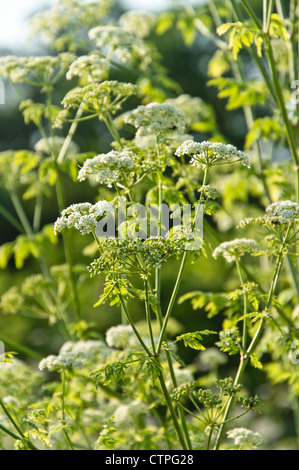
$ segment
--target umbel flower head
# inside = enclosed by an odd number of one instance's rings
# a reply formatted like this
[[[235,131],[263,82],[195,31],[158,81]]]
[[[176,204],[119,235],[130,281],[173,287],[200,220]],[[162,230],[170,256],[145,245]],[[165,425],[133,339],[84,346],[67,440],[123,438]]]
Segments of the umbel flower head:
[[[265,215],[261,217],[253,218],[246,218],[240,221],[239,228],[244,228],[250,225],[258,225],[267,227],[272,227],[283,226],[287,227],[290,224],[295,225],[299,217],[299,204],[288,200],[284,200],[273,203],[266,208]]]
[[[56,56],[44,56],[40,57],[36,56],[23,57],[9,56],[0,58],[0,75],[8,78],[15,83],[21,83],[26,82],[32,85],[39,86],[43,86],[56,80],[65,73],[69,66],[75,59],[74,54],[68,53],[62,53]]]
[[[235,446],[250,447],[257,447],[261,445],[262,440],[260,434],[252,431],[245,428],[236,428],[232,430],[230,430],[227,434],[227,435],[229,439],[233,439],[234,441]]]
[[[150,33],[157,21],[157,17],[153,14],[146,11],[140,10],[133,10],[126,12],[120,17],[119,21],[120,25],[124,30],[134,34],[140,38],[144,38],[150,35]]]
[[[205,169],[214,165],[218,165],[230,162],[232,163],[236,162],[240,162],[246,167],[250,168],[249,158],[242,152],[232,145],[227,145],[220,143],[215,143],[204,141],[200,143],[189,140],[183,143],[174,153],[178,156],[187,156],[191,157],[191,164],[201,169]]]
[[[62,352],[57,356],[51,355],[41,360],[39,364],[39,369],[41,370],[48,369],[49,371],[71,369],[79,369],[83,368],[85,363],[82,359],[78,358],[77,354],[69,352]]]
[[[136,154],[130,151],[124,151],[120,152],[116,151],[112,151],[106,154],[100,154],[93,158],[85,160],[83,167],[80,170],[78,176],[78,180],[82,182],[86,179],[88,175],[96,175],[96,180],[101,184],[105,184],[110,187],[121,179],[127,175],[129,176],[135,166],[135,162],[138,158]]]
[[[80,231],[81,234],[87,234],[92,232],[95,228],[98,221],[101,217],[107,213],[114,213],[115,209],[114,204],[105,200],[102,200],[93,205],[89,203],[84,203],[74,204],[62,211],[61,217],[57,219],[54,225],[54,230],[55,234],[65,229],[73,228]]]
[[[96,47],[100,49],[104,52],[108,47],[109,52],[108,54],[114,53],[118,59],[125,63],[129,62],[135,59],[139,62],[139,66],[144,70],[148,67],[152,60],[151,48],[143,41],[143,39],[132,32],[115,25],[107,24],[109,25],[101,25],[91,29],[89,32],[89,38],[95,43]]]
[[[67,80],[70,80],[75,77],[80,77],[84,86],[91,83],[100,82],[108,78],[109,66],[109,62],[98,53],[92,51],[92,53],[78,57],[70,66],[66,75]]]
[[[299,218],[299,204],[288,200],[284,201],[281,201],[274,203],[267,207],[266,212],[267,215],[271,217],[278,217],[284,219],[286,219],[286,221],[291,221],[295,219],[295,218]]]
[[[224,257],[228,262],[232,262],[237,260],[244,255],[248,253],[251,254],[258,253],[261,249],[258,243],[254,240],[245,238],[237,239],[227,242],[222,243],[213,251],[213,256],[216,260],[220,256]]]
[[[154,102],[147,105],[141,105],[134,110],[126,114],[125,119],[126,122],[134,126],[137,130],[136,137],[139,137],[153,135],[158,136],[175,133],[178,134],[184,134],[186,124],[184,113],[171,104],[167,103],[158,103]]]
[[[107,80],[99,84],[97,83],[90,84],[83,87],[77,87],[68,92],[63,99],[62,104],[64,108],[58,115],[54,124],[56,127],[60,127],[64,121],[70,121],[70,110],[82,108],[85,113],[99,118],[105,120],[107,113],[114,114],[121,109],[122,103],[135,93],[137,92],[138,88],[137,86],[131,83],[124,83],[116,81],[111,81]]]

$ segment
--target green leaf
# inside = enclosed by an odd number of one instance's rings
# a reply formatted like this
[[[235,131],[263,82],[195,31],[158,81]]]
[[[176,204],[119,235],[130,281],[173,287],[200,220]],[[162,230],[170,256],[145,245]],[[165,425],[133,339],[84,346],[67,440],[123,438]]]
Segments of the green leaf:
[[[104,385],[108,385],[113,380],[117,381],[121,381],[125,380],[126,376],[126,372],[128,365],[121,361],[116,361],[105,366],[95,371],[91,374],[91,378],[95,379],[96,385],[101,381]]]
[[[251,364],[254,368],[261,369],[263,369],[263,365],[262,364],[259,360],[256,354],[251,354],[250,356],[250,360]]]
[[[165,34],[168,30],[172,28],[175,20],[176,19],[174,14],[169,12],[165,12],[160,15],[159,18],[156,29],[156,34],[161,35]]]
[[[13,254],[13,247],[14,243],[13,242],[9,242],[2,245],[1,244],[0,251],[0,267],[1,269],[5,269],[7,266],[10,259]]]
[[[188,333],[181,335],[177,337],[175,342],[177,342],[183,340],[185,347],[189,347],[193,349],[200,350],[205,350],[205,348],[201,343],[203,334],[204,335],[216,334],[216,332],[208,330],[203,330],[205,331],[197,331],[192,333]]]
[[[245,149],[249,149],[256,142],[260,139],[263,138],[267,140],[273,141],[277,141],[283,137],[285,133],[284,128],[276,119],[266,116],[268,117],[260,118],[255,120],[246,137],[245,144]]]
[[[262,32],[257,28],[248,24],[240,22],[235,23],[226,23],[217,28],[218,35],[222,36],[230,31],[229,40],[229,47],[233,52],[234,59],[236,60],[241,49],[250,47],[254,44],[256,46],[258,55],[261,57],[262,55],[262,46],[264,41],[264,37]]]
[[[211,79],[208,83],[209,86],[216,86],[218,89],[218,98],[228,98],[227,109],[232,110],[247,106],[264,105],[268,95],[268,90],[266,86],[263,82],[256,80],[249,80],[245,83],[241,82],[240,83],[231,78],[222,78]]]

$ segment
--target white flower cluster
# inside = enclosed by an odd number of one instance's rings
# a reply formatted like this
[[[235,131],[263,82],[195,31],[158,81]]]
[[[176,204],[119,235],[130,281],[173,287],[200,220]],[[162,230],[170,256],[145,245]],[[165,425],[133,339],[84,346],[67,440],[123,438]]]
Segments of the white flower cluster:
[[[65,141],[65,137],[55,136],[51,139],[41,138],[34,146],[35,151],[40,154],[44,154],[51,155],[53,151],[54,155],[59,155],[59,153]],[[79,148],[77,144],[73,141],[69,144],[67,152],[67,156],[74,155],[75,155],[79,152]]]
[[[60,371],[66,369],[82,369],[85,364],[84,360],[78,358],[77,354],[69,352],[62,352],[57,356],[51,355],[41,360],[39,364],[39,368],[41,371],[46,369],[50,371],[58,370]]]
[[[89,32],[89,38],[93,41],[98,48],[102,48],[109,47],[122,62],[129,62],[135,56],[142,60],[147,64],[151,59],[148,47],[143,40],[131,32],[125,30],[118,26],[110,25],[102,25],[91,29]]]
[[[235,446],[242,446],[257,447],[261,445],[262,440],[260,434],[252,431],[245,428],[236,428],[227,432],[227,436],[229,439],[233,439],[234,441]]]
[[[157,136],[170,133],[184,134],[186,124],[184,113],[171,104],[167,103],[159,103],[153,102],[146,105],[141,105],[134,110],[126,114],[125,118],[125,122],[134,126],[137,130],[136,137],[141,136],[155,135]]]
[[[114,412],[114,420],[117,425],[126,425],[134,423],[137,417],[141,415],[145,415],[148,414],[148,407],[145,403],[138,400],[134,400],[127,404],[122,404],[118,406]]]
[[[258,253],[261,249],[259,245],[255,240],[244,238],[240,239],[235,239],[231,241],[222,243],[213,251],[213,256],[216,260],[220,256],[224,257],[228,262],[232,262],[238,260],[239,258],[247,253],[251,254]]]
[[[90,233],[94,230],[99,218],[103,216],[106,213],[114,213],[115,209],[114,204],[105,200],[102,200],[93,205],[89,203],[84,203],[74,204],[62,211],[61,217],[57,219],[54,225],[54,233],[56,234],[60,232],[65,229],[73,228],[80,231],[82,235]]]
[[[112,151],[106,154],[101,154],[91,159],[87,159],[84,163],[83,167],[79,170],[78,179],[80,182],[84,181],[88,175],[96,175],[96,180],[101,184],[105,184],[110,187],[121,178],[123,174],[130,174],[134,168],[135,162],[138,158],[136,154],[130,151],[124,151],[120,152]]]
[[[214,113],[212,108],[209,104],[205,103],[202,99],[198,97],[194,97],[188,94],[182,94],[175,98],[169,98],[165,102],[173,105],[184,112],[186,118],[186,122],[189,127],[193,124],[197,124],[202,121],[209,123],[214,121]]]
[[[61,48],[60,38],[64,39],[63,46],[68,45],[72,45],[72,50],[76,47],[80,47],[84,41],[82,37],[82,26],[90,28],[100,23],[102,19],[107,15],[112,4],[113,0],[56,0],[53,7],[40,12],[34,15],[29,21],[30,27],[30,36],[35,38],[40,33],[44,41],[52,46]]]
[[[138,88],[136,84],[120,82],[113,80],[107,80],[103,82],[91,84],[81,87],[77,87],[69,91],[65,96],[62,102],[64,108],[57,116],[54,125],[56,127],[60,127],[65,120],[69,120],[69,111],[71,108],[75,108],[79,109],[82,105],[84,111],[89,114],[99,115],[98,118],[105,119],[107,113],[115,114],[119,110],[121,109],[122,103],[132,95],[137,92]]]
[[[227,145],[220,143],[215,143],[204,141],[200,143],[190,140],[185,142],[176,150],[175,154],[178,156],[188,156],[192,157],[191,164],[199,168],[204,169],[216,164],[222,164],[226,161],[235,162],[240,162],[246,167],[250,168],[249,158],[242,152],[232,145]]]
[[[155,15],[146,11],[140,10],[131,10],[126,12],[120,17],[119,21],[120,25],[124,30],[136,35],[136,36],[140,38],[144,38],[149,36],[152,29],[155,26],[157,19]]]
[[[26,57],[8,56],[0,58],[0,75],[8,78],[15,83],[21,83],[30,80],[30,83],[43,84],[47,81],[48,84],[56,75],[62,71],[67,69],[71,63],[75,60],[75,56],[70,53],[62,53],[56,56],[32,56]]]
[[[84,341],[83,340],[75,342],[69,341],[64,344],[61,348],[59,354],[64,353],[71,353],[79,359],[94,360],[99,360],[104,363],[108,357],[111,353],[111,349],[107,347],[106,343],[101,340],[88,340]]]
[[[80,77],[84,83],[84,84],[88,84],[96,82],[100,82],[107,79],[109,70],[109,62],[98,54],[93,52],[91,54],[78,57],[70,66],[66,76],[67,79],[70,80],[74,77]]]
[[[291,221],[299,217],[299,204],[288,200],[284,201],[281,201],[274,203],[267,207],[266,212],[268,216],[273,217],[277,217]]]
[[[138,347],[138,342],[136,338],[130,325],[118,325],[109,328],[106,333],[106,341],[109,347],[113,348],[122,349],[127,349],[131,347]]]

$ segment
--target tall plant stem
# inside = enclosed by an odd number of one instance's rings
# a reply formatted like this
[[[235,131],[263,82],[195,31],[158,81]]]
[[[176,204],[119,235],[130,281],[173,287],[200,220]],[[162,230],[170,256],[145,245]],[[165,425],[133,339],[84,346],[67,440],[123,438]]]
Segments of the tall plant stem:
[[[12,437],[15,439],[25,440],[27,443],[28,447],[32,450],[38,450],[30,440],[30,439],[26,437],[20,427],[17,423],[15,419],[14,419],[2,400],[0,398],[0,406],[7,417],[19,435],[19,437],[18,437],[13,433],[6,429],[6,428],[2,427],[2,429]]]
[[[78,123],[78,119],[80,119],[83,113],[83,105],[81,105],[77,111],[75,118],[71,125],[67,136],[62,146],[59,154],[57,158],[57,164],[61,164],[64,159],[70,145],[77,129]]]
[[[264,328],[266,322],[266,318],[262,318],[254,336],[246,351],[241,353],[239,367],[234,381],[234,385],[238,385],[240,384],[251,355],[252,355],[256,348],[258,344]],[[280,274],[283,264],[283,255],[285,246],[287,242],[291,226],[290,223],[288,228],[281,247],[278,257],[274,273],[268,295],[267,300],[265,311],[266,313],[270,312],[273,299],[277,286]],[[223,420],[223,424],[220,426],[215,446],[215,450],[219,450],[223,437],[225,429],[225,424],[229,418],[230,413],[234,404],[235,397],[229,398],[225,408],[225,411]]]
[[[62,388],[61,401],[62,420],[64,424],[66,423],[65,406],[65,402],[66,382],[66,377],[65,370],[62,370],[61,375]],[[64,430],[63,432],[65,436],[67,442],[71,450],[74,450],[69,434],[67,430]]]
[[[45,86],[46,94],[46,103],[48,108],[50,137],[46,137],[48,141],[51,152],[51,156],[53,161],[56,165],[57,174],[56,187],[56,195],[58,206],[59,211],[62,212],[65,208],[65,199],[63,186],[62,181],[61,172],[54,149],[54,140],[55,134],[53,126],[52,115],[50,111],[51,107],[51,86]],[[81,309],[79,297],[74,275],[73,270],[73,259],[70,242],[69,236],[66,232],[62,234],[64,253],[69,272],[70,286],[73,298],[74,304],[77,320],[81,319]]]
[[[299,165],[299,158],[297,150],[295,136],[290,122],[288,118],[288,115],[280,82],[273,53],[272,46],[269,37],[266,44],[266,50],[270,68],[272,74],[274,90],[275,90],[276,100],[280,109],[285,126],[290,147],[291,152],[293,156],[295,162],[298,167]],[[262,31],[263,31],[262,25],[257,17],[254,12],[248,1],[249,0],[241,0],[244,7],[257,27]]]
[[[164,379],[162,371],[158,377],[165,400],[168,408],[179,439],[181,445],[183,450],[188,450],[185,442],[183,433],[180,427],[171,398],[168,391]],[[131,317],[128,310],[127,306],[121,294],[119,296],[121,304],[126,315],[127,320],[134,332],[140,344],[148,356],[149,357],[154,358],[154,360],[158,360],[151,352],[145,344]]]
[[[13,205],[21,223],[24,231],[28,238],[31,240],[34,238],[34,233],[25,212],[16,190],[11,188],[9,192]],[[43,256],[39,254],[38,257],[38,261],[41,269],[45,277],[49,279],[50,275],[48,267]]]
[[[180,266],[176,281],[168,306],[161,329],[157,347],[157,354],[159,354],[161,350],[164,336],[166,331],[167,325],[171,314],[175,303],[183,275],[187,259],[187,251],[185,251],[182,257]]]
[[[148,280],[145,280],[144,282],[145,296],[145,304],[146,316],[148,327],[151,343],[154,355],[156,354],[155,347],[154,337],[153,334],[151,318],[151,312],[149,298],[149,287]]]
[[[155,269],[155,292],[157,304],[157,319],[161,329],[163,326],[163,322],[161,310],[161,285],[162,281],[161,270],[161,266],[157,266]],[[159,174],[158,177],[158,236],[159,238],[161,236],[162,226],[162,180]],[[179,415],[182,425],[187,445],[189,449],[192,449],[192,444],[190,438],[188,429],[184,413],[180,406],[178,410]],[[171,356],[168,350],[166,354],[169,370],[174,388],[176,388],[178,385],[176,378]],[[164,334],[163,342],[165,340],[167,344],[167,339]]]
[[[165,334],[168,322],[174,306],[180,286],[184,271],[187,259],[187,253],[189,252],[185,251],[182,257],[180,266],[175,284],[169,303],[164,319],[161,329],[157,347],[157,355],[161,350],[162,344]],[[203,187],[207,184],[209,169],[210,168],[206,167],[204,172],[203,183]],[[201,192],[199,203],[203,201],[203,192]]]
[[[188,450],[188,448],[185,442],[184,436],[179,424],[175,411],[172,401],[170,396],[162,373],[159,375],[159,379],[162,391],[169,410],[171,417],[177,433],[181,446],[183,450]]]
[[[70,242],[69,234],[66,232],[62,233],[62,237],[65,257],[68,266],[70,283],[73,298],[74,302],[77,319],[81,319],[81,309],[79,297],[74,275],[73,270],[73,259]],[[65,200],[63,186],[59,170],[58,169],[57,174],[56,191],[59,210],[61,213],[65,207]]]
[[[247,346],[247,295],[245,291],[244,293],[244,309],[243,316],[244,314],[243,325],[242,344],[242,348],[245,353]],[[244,282],[240,266],[239,260],[237,258],[236,263],[238,272],[242,288],[244,289]]]
[[[13,226],[21,233],[24,233],[24,229],[23,227],[15,217],[1,204],[0,205],[0,214]]]

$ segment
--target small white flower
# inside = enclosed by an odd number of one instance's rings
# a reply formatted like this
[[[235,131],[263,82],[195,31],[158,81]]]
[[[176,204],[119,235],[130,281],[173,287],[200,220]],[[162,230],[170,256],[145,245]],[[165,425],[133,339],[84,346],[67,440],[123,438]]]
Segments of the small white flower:
[[[288,200],[284,201],[281,201],[274,203],[267,207],[266,212],[268,216],[276,217],[280,217],[280,218],[289,220],[293,220],[298,217],[299,217],[299,204]]]
[[[173,134],[174,132],[180,135],[184,134],[186,125],[184,113],[171,104],[167,103],[158,103],[154,102],[144,106],[142,105],[131,112],[126,114],[124,121],[134,126],[137,130],[136,137],[146,136],[150,135]]]
[[[260,251],[260,246],[255,240],[243,238],[241,239],[237,239],[227,242],[222,243],[213,251],[213,256],[216,260],[219,256],[223,256],[229,263],[235,261],[247,253],[252,254],[256,253]]]
[[[156,22],[156,17],[154,14],[141,10],[130,10],[122,15],[119,20],[120,25],[124,30],[134,34],[140,38],[144,38],[148,36]]]
[[[262,440],[260,434],[252,431],[245,428],[236,428],[226,433],[229,439],[233,439],[234,441],[235,446],[242,446],[257,447],[261,445]]]
[[[132,424],[136,418],[141,415],[144,415],[148,413],[148,408],[145,403],[143,403],[137,400],[135,400],[127,404],[119,405],[116,409],[114,413],[114,420],[117,425],[125,424],[127,427],[128,423]]]
[[[65,141],[65,137],[54,136],[56,137],[54,137],[50,139],[43,138],[38,141],[34,146],[35,149],[37,153],[42,153],[50,155],[53,153],[57,156],[58,156],[61,149]],[[67,151],[67,155],[74,155],[78,153],[79,149],[79,148],[76,143],[72,141],[69,146]]]
[[[206,168],[213,165],[222,164],[226,161],[233,162],[240,162],[246,167],[250,168],[249,158],[242,152],[232,145],[225,145],[221,143],[216,143],[205,141],[200,143],[189,140],[183,143],[174,153],[178,156],[184,156],[186,155],[191,157],[191,164],[199,168]]]
[[[99,218],[103,216],[106,213],[111,213],[115,211],[115,207],[114,204],[105,200],[102,200],[93,205],[89,203],[84,203],[74,204],[70,206],[66,209],[62,211],[61,217],[57,219],[54,225],[54,233],[56,234],[61,231],[65,229],[73,228],[80,231],[81,234],[87,234],[92,232],[95,228]]]
[[[137,155],[130,151],[124,151],[120,152],[112,151],[106,154],[100,154],[91,159],[87,159],[84,163],[83,167],[80,170],[78,176],[78,180],[82,182],[90,175],[96,175],[96,180],[101,184],[105,184],[111,188],[113,184],[121,179],[123,175],[130,174],[134,168]]]
[[[131,347],[135,347],[138,346],[138,343],[132,329],[129,325],[118,325],[109,328],[106,333],[106,341],[109,347],[112,347],[120,349]]]
[[[109,68],[109,62],[98,54],[92,52],[91,54],[78,57],[70,66],[68,71],[66,75],[67,80],[71,80],[72,78],[77,76],[83,79],[86,84],[97,82],[107,79]]]
[[[107,358],[111,353],[111,349],[107,347],[106,343],[102,340],[88,340],[84,341],[83,340],[75,342],[71,341],[66,342],[60,349],[59,354],[64,353],[70,353],[78,358],[82,359],[91,360],[96,359],[105,362]]]
[[[46,369],[50,371],[68,369],[72,368],[73,369],[80,369],[84,367],[85,363],[83,360],[78,358],[77,355],[69,352],[62,352],[57,356],[51,355],[41,360],[39,364],[39,369],[42,371]]]

